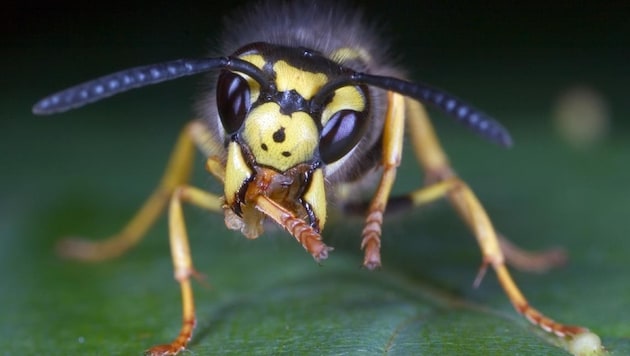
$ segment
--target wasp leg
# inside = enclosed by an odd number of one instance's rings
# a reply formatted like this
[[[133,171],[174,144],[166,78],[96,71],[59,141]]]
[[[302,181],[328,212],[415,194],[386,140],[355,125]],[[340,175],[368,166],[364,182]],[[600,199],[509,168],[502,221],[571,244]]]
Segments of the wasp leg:
[[[119,256],[139,242],[161,214],[176,187],[185,183],[189,180],[192,169],[195,145],[205,153],[209,153],[212,146],[208,140],[209,135],[203,123],[199,121],[191,121],[181,132],[164,174],[159,185],[136,214],[120,232],[101,241],[93,241],[73,238],[63,239],[58,246],[58,251],[62,256],[85,261],[99,261],[113,258]]]
[[[172,258],[174,267],[174,276],[181,286],[183,315],[182,327],[178,336],[170,344],[158,345],[147,350],[145,354],[153,356],[162,355],[174,355],[184,350],[191,337],[195,324],[195,312],[193,295],[190,278],[199,276],[193,266],[181,202],[184,201],[208,210],[216,212],[222,210],[223,199],[215,195],[191,186],[179,186],[174,191],[171,198],[169,208],[169,234]]]
[[[392,186],[395,180],[397,168],[400,164],[402,153],[402,149],[404,130],[405,105],[404,98],[400,95],[392,92],[388,92],[388,107],[384,124],[383,139],[383,151],[381,164],[383,168],[383,172],[379,183],[369,206],[365,222],[365,226],[362,232],[362,240],[361,247],[364,251],[364,257],[363,266],[371,270],[380,267],[381,263],[380,251],[383,217],[391,191]]]
[[[538,273],[543,273],[549,270],[566,264],[568,258],[565,250],[560,247],[552,248],[541,251],[528,251],[517,246],[501,234],[497,232],[497,237],[499,241],[500,248],[506,259],[507,264],[519,270],[524,271]]]
[[[551,269],[565,264],[567,260],[567,256],[565,250],[561,248],[553,248],[541,251],[527,251],[515,245],[506,238],[497,232],[496,234],[498,239],[500,248],[505,258],[507,264],[519,270],[534,273],[543,273]],[[423,196],[430,193],[421,192],[422,189],[403,195],[390,197],[387,204],[388,208],[386,213],[393,213],[409,209],[432,202],[444,196],[440,195],[433,199],[423,199],[414,198],[414,196]],[[348,214],[364,215],[370,203],[364,202],[350,202],[343,205],[343,211]],[[437,194],[437,189],[435,192],[430,194]],[[466,222],[470,227],[470,222]]]
[[[417,101],[407,99],[406,105],[408,118],[407,123],[409,132],[413,143],[414,153],[426,174],[425,182],[429,184],[457,176],[451,167],[447,157],[442,149],[425,110]],[[501,234],[497,233],[500,247],[508,264],[520,270],[532,272],[544,272],[548,270],[565,264],[567,259],[566,252],[561,248],[554,248],[542,251],[527,251],[515,245]],[[457,192],[453,191],[448,194],[448,198],[472,230],[472,222],[465,212],[458,208]],[[395,200],[404,200],[404,198],[395,198]]]
[[[328,252],[334,249],[327,246],[322,242],[321,235],[311,227],[308,223],[294,215],[294,214],[268,197],[263,195],[259,195],[256,200],[256,208],[281,226],[291,234],[314,258],[318,262],[327,258]]]
[[[480,283],[487,266],[490,265],[495,269],[500,283],[517,311],[522,314],[531,322],[539,326],[544,330],[555,334],[561,337],[572,336],[588,331],[585,328],[561,324],[545,316],[531,306],[516,285],[505,266],[504,259],[495,231],[483,207],[467,184],[455,176],[413,192],[411,198],[414,204],[425,204],[445,196],[454,196],[456,207],[466,218],[477,239],[483,254],[483,262],[480,272],[475,281],[475,286]]]
[[[526,299],[516,285],[507,269],[499,241],[491,222],[483,207],[467,184],[456,177],[438,143],[422,107],[416,102],[408,102],[410,113],[408,123],[417,156],[423,166],[428,169],[428,174],[438,182],[419,190],[411,195],[415,205],[419,205],[436,199],[442,196],[448,197],[451,203],[474,233],[483,254],[483,263],[474,285],[479,285],[488,265],[493,267],[500,283],[516,310],[523,315],[531,322],[544,330],[555,334],[561,337],[573,336],[589,331],[582,327],[561,324],[547,317],[529,305]]]

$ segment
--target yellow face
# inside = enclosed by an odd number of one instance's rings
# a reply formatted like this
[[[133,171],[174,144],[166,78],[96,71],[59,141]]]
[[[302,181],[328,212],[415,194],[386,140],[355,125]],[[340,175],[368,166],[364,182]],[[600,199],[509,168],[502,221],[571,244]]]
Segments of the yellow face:
[[[330,93],[323,105],[316,113],[311,110],[310,102],[328,82],[333,74],[331,62],[313,65],[298,52],[289,53],[286,58],[276,53],[266,54],[250,51],[239,56],[255,66],[270,77],[270,83],[260,83],[241,73],[230,74],[223,85],[223,98],[228,98],[227,102],[219,102],[228,106],[228,114],[236,113],[233,118],[220,117],[230,137],[224,183],[226,204],[229,209],[229,227],[241,229],[246,236],[253,238],[262,233],[262,222],[264,215],[256,209],[257,197],[263,195],[271,199],[295,216],[309,223],[316,231],[322,229],[326,219],[326,199],[323,154],[321,145],[324,141],[345,149],[350,143],[338,144],[337,138],[352,131],[354,143],[358,140],[359,130],[355,130],[355,125],[362,125],[361,116],[341,116],[339,112],[354,112],[363,113],[368,108],[366,94],[353,86],[342,87]],[[331,137],[322,138],[327,132],[331,132]],[[271,84],[272,91],[263,84]]]
[[[258,164],[274,168],[282,172],[300,163],[309,161],[314,157],[319,141],[319,131],[313,119],[307,114],[303,112],[297,112],[287,115],[281,114],[279,105],[275,103],[265,103],[252,110],[246,120],[242,134],[243,141],[248,145]]]

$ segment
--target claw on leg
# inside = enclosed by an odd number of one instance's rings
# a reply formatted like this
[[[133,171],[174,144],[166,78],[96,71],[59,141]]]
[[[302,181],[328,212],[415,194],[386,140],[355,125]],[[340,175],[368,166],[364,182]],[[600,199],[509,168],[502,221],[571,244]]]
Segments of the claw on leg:
[[[194,314],[194,305],[191,285],[189,280],[180,281],[182,294],[184,314],[182,322],[182,326],[179,335],[169,344],[156,345],[145,351],[145,355],[150,356],[160,356],[175,355],[184,350],[191,338],[196,322]]]
[[[480,267],[476,277],[473,283],[473,288],[478,288],[486,274],[489,263],[485,258]]]

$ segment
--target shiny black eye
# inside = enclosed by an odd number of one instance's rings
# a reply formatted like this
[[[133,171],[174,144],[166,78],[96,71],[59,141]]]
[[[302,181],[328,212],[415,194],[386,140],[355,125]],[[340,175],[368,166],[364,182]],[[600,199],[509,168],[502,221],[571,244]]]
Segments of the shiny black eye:
[[[222,124],[227,133],[231,134],[237,131],[241,126],[244,121],[251,104],[250,101],[250,88],[247,81],[241,76],[229,71],[222,71],[218,79],[216,91],[216,95],[218,111]]]
[[[333,115],[326,124],[323,129],[321,135],[319,148],[320,152],[320,157],[324,163],[331,163],[341,158],[353,148],[357,144],[364,132],[366,125],[365,112],[359,112],[352,110],[340,110]]]

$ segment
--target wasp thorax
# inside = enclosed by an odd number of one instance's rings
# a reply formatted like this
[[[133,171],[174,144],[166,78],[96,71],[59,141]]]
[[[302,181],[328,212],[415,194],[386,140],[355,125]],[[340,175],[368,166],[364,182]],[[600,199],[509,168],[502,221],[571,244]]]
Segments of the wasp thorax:
[[[278,104],[270,102],[255,107],[249,114],[245,122],[241,136],[243,140],[248,146],[258,164],[274,168],[280,171],[284,171],[300,163],[312,161],[315,155],[319,140],[319,132],[312,117],[303,112],[294,112],[288,115],[282,114]]]

